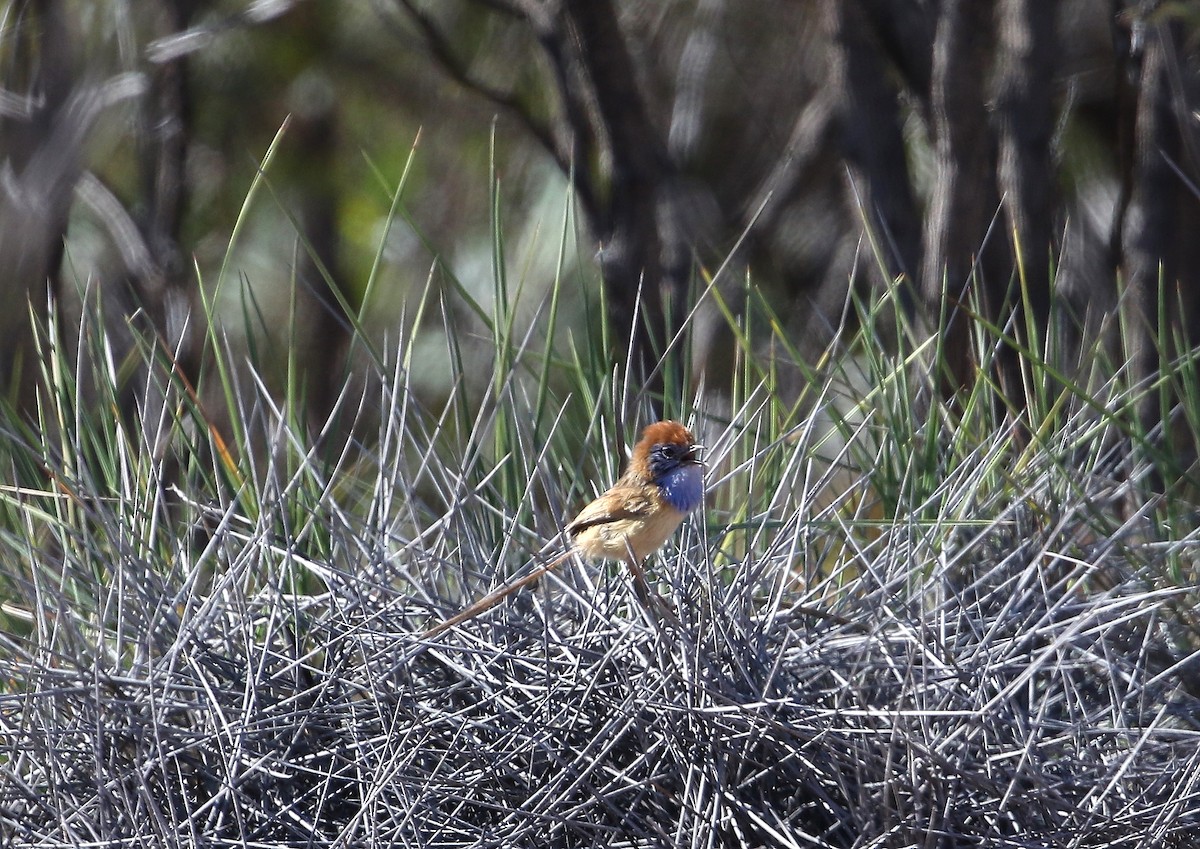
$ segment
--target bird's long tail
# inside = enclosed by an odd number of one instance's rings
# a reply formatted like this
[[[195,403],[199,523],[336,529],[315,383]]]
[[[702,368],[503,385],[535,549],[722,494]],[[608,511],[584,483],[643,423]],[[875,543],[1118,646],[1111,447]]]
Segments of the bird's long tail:
[[[502,586],[484,596],[463,610],[424,632],[421,636],[425,639],[430,639],[457,625],[474,618],[496,606],[510,595],[531,584],[563,563],[572,555],[574,549],[569,549],[550,561],[534,569],[531,573]]]

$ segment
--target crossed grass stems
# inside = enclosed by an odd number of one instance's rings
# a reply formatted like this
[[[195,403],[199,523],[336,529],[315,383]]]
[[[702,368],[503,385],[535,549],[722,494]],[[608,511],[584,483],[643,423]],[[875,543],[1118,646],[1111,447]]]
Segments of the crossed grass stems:
[[[369,381],[351,382],[326,426],[313,429],[289,374],[283,398],[211,336],[215,393],[190,386],[155,340],[115,357],[100,316],[85,317],[75,341],[45,324],[39,353],[45,366],[38,421],[6,415],[3,452],[12,483],[0,489],[3,582],[0,718],[0,829],[6,844],[46,846],[147,839],[158,845],[381,845],[1184,846],[1197,823],[1195,520],[1186,468],[1171,468],[1161,435],[1141,431],[1137,408],[1144,393],[1194,384],[1194,358],[1166,359],[1160,381],[1144,387],[1094,349],[1083,359],[1092,371],[1062,369],[1027,349],[1039,380],[1019,429],[986,384],[944,405],[930,391],[939,351],[891,332],[887,301],[858,306],[856,337],[804,369],[784,324],[748,289],[740,312],[709,290],[734,339],[731,390],[711,392],[681,364],[666,363],[661,411],[694,424],[712,450],[706,508],[648,568],[676,622],[654,614],[621,569],[574,565],[429,645],[418,634],[503,580],[560,532],[559,521],[620,473],[615,450],[652,411],[628,378],[610,367],[608,331],[562,341],[559,284],[522,325],[499,270],[491,313],[460,287],[420,300],[412,327],[440,308],[445,347],[459,380],[434,402],[414,388],[416,330],[376,355]],[[977,357],[986,365],[1007,330],[976,324]],[[139,417],[123,416],[131,373],[145,403]],[[1166,421],[1200,422],[1188,393]],[[1151,460],[1170,486],[1166,497],[1146,491]],[[460,297],[476,323],[468,333],[448,299]],[[493,366],[481,375],[472,346]]]

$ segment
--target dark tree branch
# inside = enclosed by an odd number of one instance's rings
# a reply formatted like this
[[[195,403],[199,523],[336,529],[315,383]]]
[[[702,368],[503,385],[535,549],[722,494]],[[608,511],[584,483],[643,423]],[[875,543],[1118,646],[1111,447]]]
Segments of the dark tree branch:
[[[558,132],[567,138],[568,156],[565,163],[560,159],[560,165],[571,177],[578,198],[588,218],[596,227],[604,216],[605,196],[603,166],[604,150],[589,86],[559,9],[554,15],[540,15],[530,21],[535,34],[545,53],[551,69],[565,124]]]
[[[147,54],[151,61],[158,63],[166,63],[199,51],[209,46],[219,35],[269,23],[291,11],[297,0],[275,0],[268,3],[251,3],[241,10],[187,29],[180,30],[154,40],[148,45]],[[180,0],[175,4],[181,13],[190,18],[194,9],[202,0]]]
[[[537,0],[471,0],[476,4],[516,19],[527,19],[531,20],[545,13],[543,4]]]
[[[430,16],[411,0],[397,0],[420,31],[427,46],[439,66],[459,84],[490,101],[518,119],[530,134],[556,161],[564,171],[569,170],[571,160],[570,145],[556,132],[556,128],[536,118],[533,106],[515,94],[491,85],[475,77]],[[501,5],[508,14],[523,14],[515,4],[499,4],[474,0],[493,9]]]
[[[535,119],[532,105],[474,78],[431,17],[413,0],[396,0],[418,28],[439,64],[458,82],[518,116],[573,182],[576,194],[601,246],[601,266],[617,331],[632,339],[644,376],[652,373],[670,333],[678,326],[690,275],[692,251],[677,198],[675,169],[663,138],[650,116],[638,84],[634,63],[611,0],[568,0],[540,3],[530,0],[503,2],[505,14],[520,13],[542,46],[551,72],[550,84],[559,105],[559,120],[550,126]],[[492,1],[480,4],[494,9]]]

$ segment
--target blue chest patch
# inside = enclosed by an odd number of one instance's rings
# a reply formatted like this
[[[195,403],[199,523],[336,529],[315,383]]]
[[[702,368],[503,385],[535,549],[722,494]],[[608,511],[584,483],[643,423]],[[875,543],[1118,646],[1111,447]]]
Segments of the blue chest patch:
[[[666,472],[659,478],[658,483],[663,498],[673,508],[684,513],[691,512],[701,505],[703,494],[703,479],[701,465],[687,464],[678,466]]]

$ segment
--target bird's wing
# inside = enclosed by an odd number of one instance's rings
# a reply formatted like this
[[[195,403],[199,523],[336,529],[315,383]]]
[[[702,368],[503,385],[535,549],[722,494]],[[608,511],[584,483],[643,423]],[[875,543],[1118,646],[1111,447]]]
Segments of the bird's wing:
[[[628,519],[641,518],[651,514],[655,506],[650,496],[636,488],[613,488],[587,505],[581,511],[566,527],[568,533],[575,535],[591,527]]]

